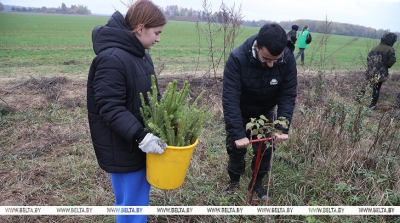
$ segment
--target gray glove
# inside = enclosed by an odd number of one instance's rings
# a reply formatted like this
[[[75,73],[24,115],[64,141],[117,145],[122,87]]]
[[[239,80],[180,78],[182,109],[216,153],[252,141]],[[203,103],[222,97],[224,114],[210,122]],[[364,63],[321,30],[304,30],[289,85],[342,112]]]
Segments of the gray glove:
[[[154,135],[150,133],[147,133],[143,140],[139,143],[139,147],[143,152],[147,153],[151,153],[162,154],[167,146],[167,144],[161,140],[161,139]]]

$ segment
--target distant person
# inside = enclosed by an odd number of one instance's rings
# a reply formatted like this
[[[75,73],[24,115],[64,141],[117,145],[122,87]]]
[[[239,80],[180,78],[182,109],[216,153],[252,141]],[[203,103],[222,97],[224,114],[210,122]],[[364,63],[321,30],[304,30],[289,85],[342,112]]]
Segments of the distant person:
[[[299,27],[297,26],[299,25],[292,25],[291,29],[287,34],[287,45],[289,49],[290,49],[292,53],[294,53],[296,41],[297,41],[297,32]]]
[[[287,36],[285,30],[279,25],[274,23],[264,25],[260,30],[258,34],[254,35],[249,38],[241,45],[232,51],[226,63],[223,76],[223,85],[222,100],[226,133],[226,147],[229,157],[227,169],[230,180],[228,187],[224,190],[223,195],[227,195],[232,191],[238,188],[240,177],[245,171],[246,162],[244,158],[250,143],[250,134],[246,129],[246,124],[250,122],[250,118],[258,118],[263,114],[271,123],[276,116],[275,111],[277,106],[277,117],[284,117],[290,121],[294,110],[297,93],[296,89],[297,85],[297,71],[294,57],[287,45]],[[266,193],[262,185],[262,181],[264,177],[270,169],[270,164],[272,149],[263,144],[262,160],[255,181],[253,191],[263,200],[267,199]],[[282,130],[282,134],[274,134],[275,142],[284,141],[288,139],[288,135],[289,129],[278,125],[277,128]],[[257,149],[257,143],[252,145],[254,156],[252,161],[251,168],[254,172]],[[252,186],[252,180],[248,186],[249,191]]]
[[[306,24],[302,30],[298,37],[298,46],[299,50],[296,56],[295,57],[296,62],[297,60],[301,55],[301,65],[304,66],[305,50],[306,48],[307,50],[308,44],[306,42],[307,36],[309,32],[308,30],[308,26]]]
[[[396,99],[396,106],[399,107],[400,107],[400,92],[399,92]]]
[[[92,34],[93,48],[96,55],[92,62],[88,76],[87,89],[87,96],[88,118],[92,142],[99,166],[110,175],[116,206],[149,206],[150,192],[150,185],[146,179],[146,153],[163,153],[166,146],[159,138],[143,129],[144,124],[139,110],[141,106],[140,92],[146,97],[147,92],[151,91],[151,76],[155,74],[154,67],[151,57],[145,50],[151,49],[154,44],[160,41],[160,35],[167,21],[159,7],[148,0],[139,0],[129,7],[125,17],[117,10],[104,26],[98,26],[93,29]],[[116,215],[116,222],[147,222],[147,215]]]
[[[369,108],[374,109],[378,101],[382,84],[388,79],[389,74],[388,69],[392,67],[396,63],[395,51],[393,47],[394,44],[397,40],[397,35],[393,33],[387,33],[382,36],[380,44],[374,47],[369,53],[367,59],[367,64],[366,77],[368,82],[371,86],[373,91],[372,98]]]

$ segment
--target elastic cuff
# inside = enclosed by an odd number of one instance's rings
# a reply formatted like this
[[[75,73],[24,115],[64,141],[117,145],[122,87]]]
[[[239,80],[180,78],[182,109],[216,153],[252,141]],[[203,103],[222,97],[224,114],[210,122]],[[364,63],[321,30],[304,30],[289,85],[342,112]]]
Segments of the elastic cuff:
[[[140,143],[145,137],[149,132],[143,129],[140,130],[142,131],[137,131],[139,132],[135,135],[134,139],[135,138],[138,143]]]

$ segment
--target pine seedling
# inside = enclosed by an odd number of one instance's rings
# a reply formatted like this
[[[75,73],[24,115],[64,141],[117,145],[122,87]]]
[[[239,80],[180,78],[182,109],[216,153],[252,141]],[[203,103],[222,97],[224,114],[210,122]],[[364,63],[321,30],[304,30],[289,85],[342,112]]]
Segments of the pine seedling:
[[[188,98],[190,88],[190,84],[186,81],[180,91],[177,91],[177,81],[170,82],[167,87],[161,100],[158,102],[157,88],[155,80],[155,76],[152,76],[152,92],[147,92],[148,100],[147,105],[143,96],[144,95],[140,94],[142,105],[140,111],[145,123],[145,128],[165,141],[168,145],[175,146],[187,146],[193,144],[200,135],[202,131],[202,127],[206,120],[211,117],[211,114],[207,111],[205,106],[202,106],[199,110],[197,107],[198,100],[201,98],[205,91],[200,93],[192,104],[190,104],[190,98]]]

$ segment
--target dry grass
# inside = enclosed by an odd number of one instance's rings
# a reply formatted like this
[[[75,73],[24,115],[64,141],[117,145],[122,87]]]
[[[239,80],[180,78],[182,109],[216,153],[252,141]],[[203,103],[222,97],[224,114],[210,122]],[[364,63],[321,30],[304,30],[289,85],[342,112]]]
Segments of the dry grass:
[[[352,96],[362,75],[349,73],[320,78],[309,75],[299,75],[299,81],[297,105],[292,125],[291,140],[286,144],[280,145],[275,156],[271,187],[272,205],[400,205],[399,140],[399,109],[394,107],[392,101],[398,90],[396,83],[400,78],[400,74],[393,74],[391,80],[383,85],[378,109],[361,115],[363,127],[362,138],[355,140],[355,130],[350,127],[357,118],[357,107]],[[87,120],[86,99],[86,80],[78,81],[63,77],[43,77],[39,79],[32,77],[26,80],[14,80],[0,83],[0,205],[69,205],[108,206],[113,205],[114,199],[108,175],[98,167],[92,147]],[[151,205],[246,205],[247,185],[251,174],[248,166],[240,184],[241,189],[229,197],[221,197],[220,192],[227,186],[228,178],[225,168],[227,158],[224,145],[225,135],[221,104],[221,78],[205,78],[160,76],[159,83],[162,90],[173,79],[188,79],[191,85],[193,99],[203,89],[208,89],[202,100],[215,114],[212,123],[208,123],[194,154],[184,186],[172,191],[151,190]],[[261,216],[149,216],[149,222],[263,222],[265,218]],[[114,216],[0,216],[1,222],[114,222]],[[321,221],[352,222],[382,222],[396,219],[386,216],[365,217],[361,216],[314,216]],[[306,221],[304,216],[271,216],[272,222]],[[250,164],[251,154],[247,153],[246,162]],[[323,91],[317,90],[316,85],[325,86]]]

